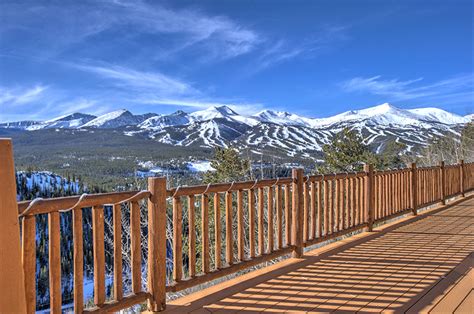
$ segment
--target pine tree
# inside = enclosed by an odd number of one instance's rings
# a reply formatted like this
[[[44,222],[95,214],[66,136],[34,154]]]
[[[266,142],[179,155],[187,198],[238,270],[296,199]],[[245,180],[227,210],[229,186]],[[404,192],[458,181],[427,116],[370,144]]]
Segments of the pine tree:
[[[206,172],[204,176],[204,181],[207,183],[229,182],[236,181],[240,181],[246,179],[248,176],[250,168],[250,162],[247,160],[241,158],[237,150],[233,148],[229,147],[230,148],[216,148],[213,159],[211,161],[211,166],[216,170]]]
[[[336,172],[343,172],[362,171],[364,163],[368,163],[377,164],[377,157],[372,153],[367,145],[365,145],[361,136],[357,131],[345,128],[333,137],[331,142],[323,146],[323,151],[325,158],[325,164],[318,169],[321,173]]]
[[[381,154],[377,156],[378,161],[377,162],[376,167],[381,170],[389,168],[400,168],[405,166],[405,156],[404,152],[406,148],[405,144],[392,140],[386,143]]]

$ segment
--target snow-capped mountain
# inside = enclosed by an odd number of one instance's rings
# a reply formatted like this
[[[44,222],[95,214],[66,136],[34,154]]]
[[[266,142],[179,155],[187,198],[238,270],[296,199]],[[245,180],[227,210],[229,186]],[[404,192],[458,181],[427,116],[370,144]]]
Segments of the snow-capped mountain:
[[[82,128],[116,128],[126,126],[134,126],[155,115],[155,114],[134,115],[129,111],[125,109],[114,111],[97,117],[94,119],[80,126]]]
[[[14,128],[26,130],[31,131],[52,128],[66,128],[70,129],[73,128],[77,128],[96,118],[96,116],[88,114],[78,113],[73,113],[67,115],[61,116],[50,120],[42,121],[24,121],[0,124],[0,128]]]
[[[310,157],[316,152],[321,151],[323,145],[329,142],[333,135],[346,127],[358,130],[364,138],[376,151],[381,151],[389,138],[406,144],[408,150],[420,146],[426,145],[432,137],[450,134],[456,136],[463,124],[472,121],[472,116],[461,116],[436,108],[401,109],[386,103],[365,109],[348,111],[334,116],[323,118],[311,118],[288,112],[265,110],[251,116],[239,114],[227,106],[214,106],[207,109],[188,113],[180,111],[170,114],[154,114],[134,115],[125,109],[112,112],[96,117],[91,115],[76,113],[46,121],[23,121],[0,124],[0,128],[17,128],[29,131],[47,128],[66,129],[121,129],[127,135],[133,136],[138,135],[158,142],[181,146],[194,146],[209,147],[233,145],[258,151],[265,149],[273,149],[291,156],[297,154]]]
[[[288,112],[268,110],[264,110],[254,115],[254,117],[260,121],[265,122],[278,124],[285,125],[290,125],[311,126],[311,119],[299,116]]]
[[[26,129],[30,130],[35,130],[47,128],[77,128],[83,125],[96,118],[96,116],[87,114],[79,113],[72,113],[74,114],[65,115],[54,119],[48,120],[38,124],[30,126]]]
[[[463,117],[443,110],[438,108],[420,108],[416,109],[407,110],[418,115],[422,119],[426,121],[431,122],[435,121],[446,124],[457,124],[470,122],[469,116],[465,116]]]
[[[147,119],[138,125],[139,128],[144,129],[157,131],[170,126],[179,125],[185,125],[191,122],[191,117],[190,119],[189,114],[180,110],[168,115],[159,115],[153,116]]]
[[[474,122],[474,114],[470,114],[465,116],[464,117],[464,118],[470,120],[468,121]]]

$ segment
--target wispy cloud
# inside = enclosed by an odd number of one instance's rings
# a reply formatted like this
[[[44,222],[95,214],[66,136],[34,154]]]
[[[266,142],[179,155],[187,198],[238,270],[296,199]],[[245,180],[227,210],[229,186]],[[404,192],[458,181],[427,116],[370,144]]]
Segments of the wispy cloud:
[[[409,80],[391,79],[384,79],[379,75],[371,77],[356,77],[346,81],[341,84],[342,89],[347,92],[359,92],[388,97],[388,100],[407,100],[425,98],[431,100],[438,100],[444,103],[450,102],[453,103],[460,101],[465,101],[470,98],[472,102],[474,98],[474,75],[470,74],[464,74],[427,84],[423,84],[424,78],[418,78]]]
[[[198,10],[188,9],[174,10],[155,4],[151,5],[143,1],[112,1],[111,3],[115,5],[117,9],[124,9],[118,12],[123,20],[141,27],[145,32],[154,33],[181,34],[185,35],[185,39],[178,47],[182,49],[199,44],[211,50],[218,56],[225,58],[235,57],[249,52],[254,49],[260,41],[260,36],[257,32],[237,23],[225,16],[215,16],[206,14]]]
[[[257,66],[252,69],[256,72],[281,63],[300,57],[307,57],[312,58],[326,51],[330,51],[335,46],[341,42],[348,39],[347,32],[350,26],[332,25],[325,25],[312,36],[299,43],[289,42],[287,40],[281,39],[272,42],[268,40],[265,43],[262,54],[257,59]]]
[[[5,106],[12,106],[30,103],[36,101],[42,97],[44,93],[49,87],[41,85],[37,85],[32,87],[26,88],[10,88],[0,87],[0,105]]]
[[[261,110],[265,105],[261,103],[251,103],[227,101],[219,101],[192,99],[158,99],[160,98],[150,99],[141,98],[136,100],[138,102],[143,104],[152,105],[172,106],[193,108],[194,109],[205,109],[214,106],[227,106],[231,108],[237,112],[243,114],[252,114],[257,112]]]
[[[121,87],[130,88],[146,89],[146,91],[165,95],[183,95],[200,94],[200,92],[189,84],[181,80],[171,77],[159,72],[146,72],[120,66],[112,65],[74,65],[74,67],[80,70],[93,73],[107,79],[111,79],[117,85]]]
[[[121,35],[114,37],[114,43],[118,44],[144,34],[154,36],[174,35],[173,39],[168,42],[166,49],[174,53],[189,48],[199,48],[205,50],[216,58],[232,58],[252,51],[260,41],[260,35],[255,31],[225,16],[208,14],[195,8],[181,9],[166,7],[160,3],[137,0],[128,1],[103,0],[91,3],[40,3],[4,2],[0,3],[0,11],[2,11],[2,26],[0,33],[6,35],[10,32],[21,31],[23,43],[27,49],[34,45],[42,56],[50,58],[63,52],[78,43],[84,43],[104,33]],[[150,55],[158,52],[144,48]],[[101,48],[90,46],[92,50]]]

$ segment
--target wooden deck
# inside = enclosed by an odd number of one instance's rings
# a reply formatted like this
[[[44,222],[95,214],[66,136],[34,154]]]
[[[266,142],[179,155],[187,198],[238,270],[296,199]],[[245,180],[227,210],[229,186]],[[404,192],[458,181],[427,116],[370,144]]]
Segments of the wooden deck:
[[[473,291],[474,273],[472,269],[474,258],[474,197],[446,206],[432,209],[416,217],[408,217],[377,229],[370,233],[366,232],[306,253],[302,259],[291,258],[274,265],[255,271],[171,302],[167,305],[167,312],[178,313],[202,313],[215,312],[220,313],[293,312],[393,312],[473,313]]]

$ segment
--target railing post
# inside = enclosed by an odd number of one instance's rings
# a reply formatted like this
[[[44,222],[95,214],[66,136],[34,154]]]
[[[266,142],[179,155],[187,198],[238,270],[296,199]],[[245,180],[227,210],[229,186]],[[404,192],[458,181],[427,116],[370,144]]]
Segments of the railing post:
[[[292,169],[293,186],[292,209],[292,243],[295,247],[292,256],[295,257],[301,257],[303,254],[303,179],[303,169]]]
[[[444,161],[440,161],[440,176],[441,190],[440,188],[441,194],[441,202],[444,206],[446,203],[446,176],[445,163]]]
[[[14,169],[13,152],[11,139],[0,139],[0,238],[0,311],[7,313],[26,313],[26,309],[25,284],[21,256],[20,233],[17,204],[16,195],[16,182]]]
[[[462,197],[465,197],[464,188],[464,160],[460,160],[459,162],[460,178],[460,192]]]
[[[167,201],[166,178],[148,178],[148,189],[151,193],[148,203],[148,288],[151,298],[148,303],[148,310],[154,312],[163,311],[166,307],[166,229],[167,219],[166,215],[167,207]]]
[[[375,199],[374,188],[373,169],[373,165],[369,164],[365,164],[364,166],[364,170],[366,173],[365,187],[366,195],[366,206],[367,206],[366,210],[368,217],[368,230],[370,233],[373,229],[374,217],[374,209]]]
[[[418,187],[417,168],[416,163],[411,163],[411,205],[412,211],[415,216],[417,215],[417,211],[418,203],[417,205],[418,197]]]

